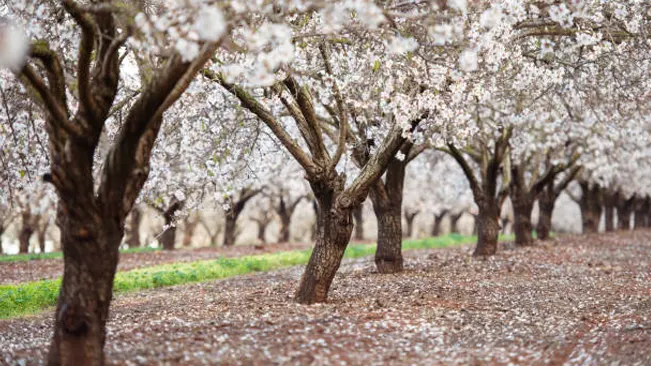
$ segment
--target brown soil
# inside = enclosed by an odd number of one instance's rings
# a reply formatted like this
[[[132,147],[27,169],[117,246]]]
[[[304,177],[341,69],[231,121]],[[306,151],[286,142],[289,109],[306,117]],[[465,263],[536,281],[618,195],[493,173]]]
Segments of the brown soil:
[[[292,303],[291,298],[302,270],[298,267],[279,271],[199,284],[166,288],[119,296],[113,305],[106,350],[110,364],[128,365],[179,364],[188,365],[211,364],[345,364],[364,365],[397,364],[579,364],[583,365],[604,364],[651,365],[651,231],[582,237],[573,236],[528,248],[502,250],[497,256],[487,259],[472,258],[470,247],[409,252],[406,256],[406,272],[396,275],[380,275],[375,272],[372,258],[346,261],[335,279],[328,304],[305,306]],[[0,361],[12,364],[33,364],[44,357],[51,331],[51,314],[44,314],[28,318],[0,321]]]

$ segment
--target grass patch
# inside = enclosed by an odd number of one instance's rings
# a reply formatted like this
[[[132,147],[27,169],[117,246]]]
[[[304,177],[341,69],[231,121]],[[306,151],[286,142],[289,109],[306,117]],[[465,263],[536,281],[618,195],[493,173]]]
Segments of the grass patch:
[[[48,253],[19,254],[11,255],[0,255],[0,262],[15,262],[36,260],[51,259],[58,259],[63,257],[62,252],[50,252]],[[143,247],[138,248],[132,248],[120,250],[121,253],[137,253],[157,251],[161,248]]]
[[[256,272],[263,272],[307,263],[312,250],[296,250],[258,255],[229,258],[222,258],[185,263],[167,264],[133,270],[125,272],[118,272],[114,281],[114,293],[116,294],[161,287],[219,279]],[[61,281],[60,279],[38,281],[12,285],[0,285],[0,318],[8,318],[35,313],[47,307],[55,305]],[[439,248],[476,242],[476,236],[449,235],[419,240],[409,240],[403,241],[403,250]],[[353,244],[348,247],[345,253],[345,258],[357,258],[375,254],[376,244]],[[507,236],[500,240],[508,240],[513,237]]]

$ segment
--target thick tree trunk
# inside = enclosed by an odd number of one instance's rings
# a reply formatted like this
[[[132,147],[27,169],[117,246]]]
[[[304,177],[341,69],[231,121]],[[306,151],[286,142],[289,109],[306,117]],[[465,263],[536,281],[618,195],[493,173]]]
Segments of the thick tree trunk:
[[[548,192],[547,187],[540,195],[538,200],[539,208],[539,215],[538,222],[536,230],[537,234],[537,238],[540,240],[545,240],[549,239],[552,225],[552,214],[554,209],[556,198],[553,192]]]
[[[312,201],[312,206],[314,213],[315,217],[315,221],[313,227],[312,225],[311,239],[312,241],[316,241],[318,230],[318,225],[320,212],[319,209],[318,202],[315,198]]]
[[[312,254],[303,274],[295,297],[297,302],[304,304],[310,304],[326,301],[330,286],[339,267],[353,230],[352,212],[339,210],[334,208],[336,197],[335,192],[328,190],[322,193],[313,187],[318,203],[317,239]]]
[[[48,361],[49,365],[104,365],[103,349],[105,342],[106,323],[109,316],[109,307],[112,297],[112,287],[118,261],[119,247],[123,233],[120,228],[107,221],[66,217],[61,211],[58,222],[63,223],[61,230],[61,239],[64,255],[64,271],[61,290],[58,298],[54,324],[54,335],[51,343]]]
[[[445,210],[440,213],[434,215],[434,221],[431,234],[433,236],[437,236],[441,235],[441,227],[443,219],[447,213],[447,210]]]
[[[450,232],[452,233],[459,234],[458,223],[463,214],[463,212],[461,212],[457,214],[451,214],[450,217]]]
[[[512,199],[514,218],[514,225],[515,241],[518,246],[528,246],[533,244],[533,238],[532,234],[533,228],[531,220],[531,216],[533,207],[533,200],[529,197],[512,195]]]
[[[267,244],[266,237],[266,230],[270,222],[271,221],[261,220],[257,220],[256,222],[258,230],[257,233],[257,237],[258,241],[262,244]]]
[[[603,199],[601,189],[597,184],[591,187],[588,182],[582,181],[580,184],[582,191],[582,195],[579,204],[581,211],[582,219],[583,233],[598,233],[599,225],[602,211],[602,201]]]
[[[290,232],[291,216],[288,214],[282,214],[284,215],[279,215],[280,220],[279,241],[279,242],[283,243],[287,243],[290,242]]]
[[[142,219],[142,212],[138,207],[134,207],[130,212],[129,221],[129,226],[126,235],[126,243],[129,248],[136,248],[141,246],[141,243],[139,230]]]
[[[363,216],[363,205],[359,205],[353,210],[354,224],[354,239],[360,241],[364,240],[364,226],[363,228],[364,223]]]
[[[400,210],[390,206],[388,207],[376,209],[375,212],[378,224],[378,234],[377,249],[375,255],[375,262],[379,273],[387,274],[392,273],[397,273],[403,271],[403,258],[401,253],[402,237],[401,214]]]
[[[232,246],[235,244],[237,229],[237,219],[239,215],[234,215],[232,211],[229,211],[225,217],[225,221],[223,245],[226,246]]]
[[[163,214],[164,219],[166,228],[161,236],[161,243],[164,250],[174,250],[176,238],[176,234],[177,226],[174,220],[177,211],[181,209],[183,203],[175,200],[174,200]]]
[[[635,204],[634,221],[634,229],[639,230],[648,227],[649,216],[648,214],[650,207],[649,199],[648,196],[645,200],[641,198],[636,200]]]
[[[479,212],[477,216],[478,232],[478,240],[476,248],[473,255],[478,256],[485,256],[494,255],[497,251],[497,247],[500,229],[499,222],[499,209],[497,201],[488,199],[478,204]]]

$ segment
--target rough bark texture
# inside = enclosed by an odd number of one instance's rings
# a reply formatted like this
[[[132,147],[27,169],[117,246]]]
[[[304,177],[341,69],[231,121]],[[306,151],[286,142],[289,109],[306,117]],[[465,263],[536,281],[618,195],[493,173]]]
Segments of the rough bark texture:
[[[139,230],[142,219],[142,212],[140,208],[134,207],[131,211],[128,220],[129,223],[127,232],[126,233],[126,243],[129,248],[136,248],[141,246],[140,234]]]
[[[437,236],[441,235],[441,228],[442,222],[444,218],[448,211],[444,210],[439,213],[434,215],[434,220],[431,233],[432,236]]]
[[[338,210],[335,205],[338,193],[336,190],[312,185],[318,204],[317,236],[313,252],[302,276],[295,297],[298,302],[304,304],[310,304],[326,301],[328,292],[352,234],[353,229],[352,210]]]
[[[224,232],[223,245],[226,246],[234,246],[237,234],[237,220],[239,216],[239,212],[237,215],[232,209],[226,213],[225,218]]]
[[[583,233],[598,233],[599,226],[602,210],[602,188],[598,185],[592,185],[586,181],[580,181],[579,184],[581,188],[582,192],[581,198],[579,200],[579,205],[581,210]]]
[[[452,233],[459,234],[458,223],[463,214],[463,212],[459,212],[459,213],[450,215],[450,232]]]
[[[405,171],[408,160],[406,159],[402,161],[394,158],[389,165],[384,180],[381,179],[374,185],[369,194],[371,199],[378,226],[377,241],[377,248],[375,256],[375,262],[379,273],[397,273],[403,271],[402,242],[402,206]],[[405,146],[403,153],[409,155],[410,146]]]
[[[364,240],[364,230],[363,209],[363,205],[359,205],[353,210],[354,224],[354,239],[360,241]]]
[[[499,211],[497,202],[490,200],[480,201],[479,212],[477,216],[478,240],[476,248],[473,255],[478,256],[486,256],[493,255],[497,252],[497,247],[500,230],[499,219]]]
[[[160,237],[160,241],[163,249],[166,250],[174,250],[175,246],[177,226],[174,220],[176,214],[182,207],[182,202],[174,200],[167,209],[163,211],[163,216],[166,228]]]

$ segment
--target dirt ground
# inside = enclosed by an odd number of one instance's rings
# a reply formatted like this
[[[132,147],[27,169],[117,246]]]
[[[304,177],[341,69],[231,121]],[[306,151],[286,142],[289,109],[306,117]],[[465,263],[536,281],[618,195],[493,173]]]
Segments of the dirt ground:
[[[486,260],[471,258],[471,247],[440,249],[409,252],[406,256],[406,272],[396,275],[378,275],[370,258],[346,261],[335,279],[327,304],[305,306],[292,303],[291,298],[302,270],[300,267],[206,283],[145,291],[117,297],[113,306],[106,348],[109,363],[118,365],[165,364],[175,365],[228,364],[262,365],[273,364],[338,364],[361,365],[399,364],[510,364],[651,365],[651,232],[561,238],[557,241],[528,248],[505,247],[497,256]],[[34,364],[44,357],[51,331],[51,314],[44,314],[28,318],[0,321],[0,362],[11,364]]]
[[[184,248],[171,251],[156,251],[136,253],[121,253],[118,271],[126,271],[138,268],[147,267],[168,263],[193,262],[191,261],[206,260],[221,257],[232,257],[261,254],[282,251],[309,249],[311,244],[305,243],[284,243],[280,244],[270,244],[260,247],[249,245],[238,245],[231,247],[222,247]],[[61,276],[63,272],[63,259],[42,259],[26,261],[6,262],[0,262],[0,284],[10,284],[56,278]]]

